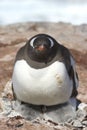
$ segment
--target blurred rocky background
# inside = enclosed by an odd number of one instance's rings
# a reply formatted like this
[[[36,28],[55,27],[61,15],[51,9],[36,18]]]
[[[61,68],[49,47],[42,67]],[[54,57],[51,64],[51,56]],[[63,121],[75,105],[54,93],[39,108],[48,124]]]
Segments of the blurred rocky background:
[[[31,22],[27,23],[24,23],[16,24],[5,26],[0,26],[0,96],[6,84],[11,78],[12,77],[12,73],[15,57],[17,52],[20,47],[24,45],[29,38],[39,33],[44,33],[48,34],[52,36],[60,43],[67,47],[70,51],[74,57],[76,61],[77,73],[78,71],[79,79],[78,98],[83,102],[87,103],[87,25],[85,24],[78,26],[70,24],[60,22],[58,23],[47,23],[43,22],[39,23]],[[38,129],[48,130],[52,128],[50,128],[44,125],[39,124],[39,126],[33,126],[36,124],[32,124],[24,120],[23,121],[23,127],[21,124],[20,118],[17,119],[15,118],[11,119],[4,119],[0,121],[0,130],[4,130],[6,126],[6,130],[10,129],[12,130],[15,125],[19,123],[20,129],[21,130],[28,130],[28,127],[31,129],[29,130]],[[64,130],[72,129],[69,127],[64,126],[63,128],[56,128],[59,130],[66,129]],[[52,130],[54,130],[53,127]],[[85,127],[84,130],[86,130]],[[8,120],[8,124],[7,122]]]

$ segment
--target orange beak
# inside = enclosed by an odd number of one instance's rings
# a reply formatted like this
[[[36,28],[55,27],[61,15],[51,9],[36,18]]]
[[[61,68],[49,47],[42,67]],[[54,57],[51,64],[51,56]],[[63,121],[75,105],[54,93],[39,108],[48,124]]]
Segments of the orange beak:
[[[35,48],[39,51],[43,51],[46,50],[46,49],[44,45],[41,45]]]

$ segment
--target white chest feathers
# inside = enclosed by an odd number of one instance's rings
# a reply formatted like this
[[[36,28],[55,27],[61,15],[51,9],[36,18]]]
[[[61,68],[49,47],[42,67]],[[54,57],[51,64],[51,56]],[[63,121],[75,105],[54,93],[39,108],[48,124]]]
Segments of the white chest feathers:
[[[20,60],[15,63],[12,80],[13,84],[14,91],[18,99],[25,102],[33,104],[42,105],[54,105],[58,104],[63,103],[69,100],[70,96],[72,92],[72,82],[69,77],[67,73],[67,71],[64,64],[61,62],[55,61],[57,62],[55,62],[49,66],[45,68],[39,69],[35,69],[29,66],[25,60]]]

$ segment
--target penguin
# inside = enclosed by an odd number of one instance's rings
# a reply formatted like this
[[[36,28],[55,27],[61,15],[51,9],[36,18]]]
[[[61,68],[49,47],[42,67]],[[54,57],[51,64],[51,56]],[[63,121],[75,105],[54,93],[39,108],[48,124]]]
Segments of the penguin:
[[[53,37],[47,34],[37,34],[29,39],[23,47],[21,47],[17,53],[15,60],[13,72],[12,77],[13,90],[15,95],[16,99],[22,102],[38,106],[47,106],[48,108],[51,107],[62,104],[65,104],[66,102],[70,102],[72,106],[76,107],[78,103],[76,97],[78,93],[77,91],[78,83],[78,75],[76,71],[76,66],[75,61],[73,57],[68,48],[65,47],[54,39]]]

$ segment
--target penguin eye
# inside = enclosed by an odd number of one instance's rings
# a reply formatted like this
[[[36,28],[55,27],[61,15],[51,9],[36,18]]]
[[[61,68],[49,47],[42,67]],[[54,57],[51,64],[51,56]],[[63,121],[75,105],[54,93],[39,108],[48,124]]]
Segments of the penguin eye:
[[[51,44],[50,48],[54,46],[54,43],[52,39],[51,38],[47,38],[49,39]]]
[[[30,44],[34,49],[34,42],[37,37],[33,38],[30,42]]]

